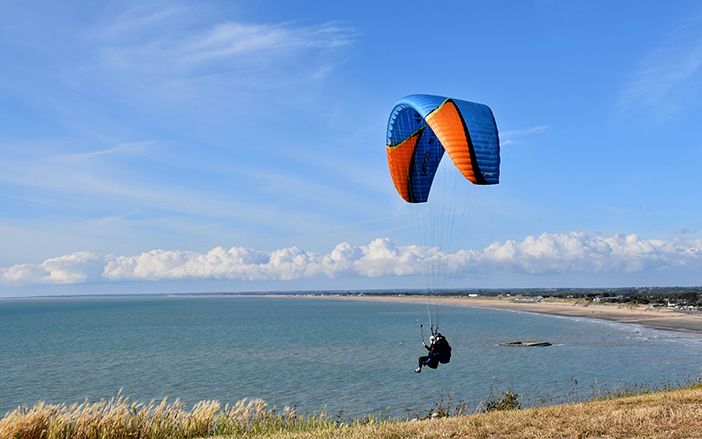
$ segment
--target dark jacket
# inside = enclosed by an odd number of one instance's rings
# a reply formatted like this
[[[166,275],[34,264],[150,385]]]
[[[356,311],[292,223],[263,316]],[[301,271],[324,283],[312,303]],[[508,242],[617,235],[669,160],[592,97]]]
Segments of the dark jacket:
[[[451,358],[451,348],[447,340],[443,337],[439,337],[429,346],[424,346],[429,352],[429,356],[438,359],[439,363],[445,364],[449,362]]]

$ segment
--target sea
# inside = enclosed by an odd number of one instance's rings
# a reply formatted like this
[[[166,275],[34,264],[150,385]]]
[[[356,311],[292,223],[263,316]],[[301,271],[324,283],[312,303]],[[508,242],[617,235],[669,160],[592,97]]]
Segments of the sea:
[[[372,416],[403,418],[427,415],[436,404],[462,406],[469,411],[509,390],[517,394],[523,406],[568,402],[632,390],[661,388],[699,381],[702,365],[702,339],[696,336],[592,319],[550,316],[521,312],[425,304],[339,300],[331,298],[252,296],[152,296],[95,297],[0,299],[0,416],[21,405],[94,401],[116,396],[119,392],[133,400],[181,399],[188,406],[205,399],[231,403],[245,398],[259,398],[276,407],[290,406],[306,414],[324,413],[344,418]],[[413,372],[419,355],[424,355],[421,338],[429,316],[433,316],[453,348],[452,362],[433,370],[425,368],[420,375]],[[528,348],[502,347],[500,343],[520,340],[550,342],[553,346]]]

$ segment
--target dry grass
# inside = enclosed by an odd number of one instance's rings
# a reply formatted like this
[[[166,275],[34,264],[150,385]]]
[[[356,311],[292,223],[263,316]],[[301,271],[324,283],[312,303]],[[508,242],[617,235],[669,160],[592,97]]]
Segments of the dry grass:
[[[690,388],[572,404],[527,409],[492,412],[468,416],[409,422],[394,422],[340,427],[335,430],[272,434],[266,438],[383,438],[387,439],[402,438],[503,438],[507,439],[524,438],[702,438],[702,386],[697,385]]]
[[[143,404],[131,402],[122,396],[106,401],[69,405],[53,405],[40,403],[31,408],[19,409],[9,413],[0,422],[0,439],[97,439],[214,438],[253,437],[278,438],[575,438],[702,438],[702,385],[696,385],[689,388],[547,407],[489,412],[481,414],[417,421],[380,421],[370,418],[347,423],[336,423],[325,416],[302,417],[289,408],[277,413],[260,400],[245,400],[224,408],[216,401],[202,401],[188,411],[178,401]]]
[[[261,400],[244,400],[223,407],[218,401],[201,401],[188,411],[179,400],[170,403],[166,400],[145,404],[131,402],[120,394],[115,398],[92,403],[51,405],[41,402],[30,408],[20,408],[9,413],[0,420],[0,439],[151,439],[174,438],[181,439],[220,434],[240,436],[245,435],[271,434],[280,431],[293,432],[313,429],[319,431],[334,427],[334,423],[322,416],[302,417],[293,410],[285,407],[280,413],[270,408]]]

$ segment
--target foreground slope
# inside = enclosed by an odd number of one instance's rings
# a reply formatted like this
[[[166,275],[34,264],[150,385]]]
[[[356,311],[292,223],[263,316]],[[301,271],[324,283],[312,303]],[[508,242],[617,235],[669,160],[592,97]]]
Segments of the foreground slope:
[[[472,438],[702,438],[702,386],[697,385],[690,388],[548,407],[494,412],[475,415],[414,422],[381,423],[329,429],[322,429],[301,433],[281,433],[264,435],[271,438],[367,438],[371,437],[390,438],[444,438],[449,437]]]
[[[324,415],[305,417],[288,408],[278,411],[259,400],[243,400],[224,406],[216,401],[201,401],[188,410],[181,402],[154,401],[144,404],[130,401],[120,394],[113,399],[65,405],[39,402],[32,407],[22,407],[7,414],[0,420],[0,439],[186,439],[190,438],[225,439],[236,437],[280,438],[440,438],[449,437],[472,438],[702,438],[702,384],[688,388],[548,407],[490,412],[477,415],[418,421],[379,421],[373,418],[361,419],[342,424]]]

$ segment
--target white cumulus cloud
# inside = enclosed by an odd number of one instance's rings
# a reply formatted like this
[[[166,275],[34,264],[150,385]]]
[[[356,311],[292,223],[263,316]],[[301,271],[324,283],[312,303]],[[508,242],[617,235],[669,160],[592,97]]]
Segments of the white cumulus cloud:
[[[88,252],[79,252],[71,254],[48,259],[40,264],[22,264],[0,269],[0,277],[4,282],[67,284],[81,283],[100,278],[104,267],[105,259],[99,255]]]
[[[413,245],[397,246],[388,238],[378,238],[363,246],[342,242],[325,255],[293,247],[266,252],[240,247],[217,247],[205,252],[153,250],[132,256],[106,256],[88,252],[81,252],[49,259],[39,264],[21,264],[0,268],[0,279],[7,284],[29,283],[66,284],[93,282],[186,280],[238,280],[242,281],[353,277],[369,278],[417,275],[434,269],[457,277],[475,273],[493,274],[502,272],[528,274],[583,273],[633,273],[653,270],[686,269],[698,272],[702,267],[702,240],[676,238],[671,240],[643,239],[636,234],[605,236],[573,232],[569,233],[546,233],[536,236],[528,236],[520,241],[495,242],[480,250],[463,249],[449,253],[436,247],[424,247]]]

